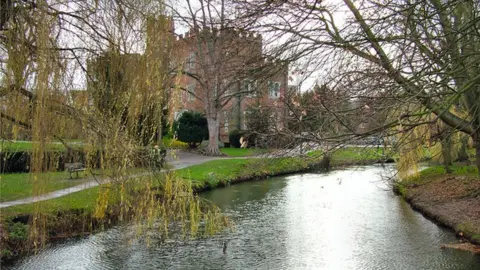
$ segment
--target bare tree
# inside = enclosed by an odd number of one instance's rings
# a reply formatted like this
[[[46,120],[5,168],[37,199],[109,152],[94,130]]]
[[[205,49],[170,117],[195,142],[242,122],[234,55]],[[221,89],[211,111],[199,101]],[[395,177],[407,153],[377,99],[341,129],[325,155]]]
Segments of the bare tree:
[[[345,0],[337,3],[328,3],[324,1],[255,3],[243,1],[235,2],[244,10],[243,17],[270,34],[283,37],[286,42],[282,45],[291,54],[298,58],[307,56],[312,59],[311,66],[323,70],[323,75],[331,88],[348,85],[352,99],[364,96],[372,98],[381,97],[382,103],[396,109],[395,118],[389,118],[382,128],[360,132],[348,132],[353,136],[362,136],[397,126],[401,127],[400,132],[404,133],[418,125],[427,124],[438,119],[455,130],[469,134],[475,143],[477,151],[477,167],[480,167],[480,132],[479,43],[480,34],[479,5],[477,1],[449,1],[427,0],[392,1],[363,1]],[[424,115],[435,114],[436,119],[426,121]],[[462,113],[453,112],[454,106],[464,109]]]
[[[171,7],[175,19],[190,28],[189,32],[180,38],[177,43],[181,49],[179,64],[180,73],[184,76],[187,87],[182,88],[187,91],[187,102],[196,102],[199,110],[205,112],[208,121],[209,137],[209,143],[204,152],[208,155],[221,155],[218,146],[219,131],[222,114],[228,108],[235,107],[244,96],[259,96],[266,94],[260,90],[265,88],[268,79],[278,73],[286,70],[287,66],[280,62],[274,63],[268,60],[264,54],[262,37],[246,30],[233,16],[233,8],[224,0],[217,2],[201,0],[197,2],[186,1],[184,11],[175,6]],[[256,87],[245,86],[247,81]],[[184,57],[188,59],[183,62]]]

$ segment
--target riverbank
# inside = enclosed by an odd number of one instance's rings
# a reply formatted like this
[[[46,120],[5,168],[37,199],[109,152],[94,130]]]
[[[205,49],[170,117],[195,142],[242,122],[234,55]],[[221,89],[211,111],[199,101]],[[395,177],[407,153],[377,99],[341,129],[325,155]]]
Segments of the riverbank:
[[[322,156],[302,158],[297,157],[275,158],[259,158],[227,159],[213,160],[200,164],[181,169],[175,172],[178,177],[191,182],[193,191],[197,192],[225,186],[239,182],[311,170],[324,166]],[[98,201],[100,187],[94,187],[51,200],[43,201],[41,205],[43,218],[47,221],[45,227],[47,234],[46,243],[58,239],[91,234],[96,231],[110,227],[118,223],[118,218],[113,208],[105,219],[92,218]],[[0,256],[3,261],[12,260],[32,252],[33,248],[29,243],[30,228],[28,224],[35,212],[36,204],[26,204],[1,209],[0,239],[2,243]],[[362,149],[349,149],[338,152],[332,156],[331,163],[332,167],[362,164],[371,164],[379,161],[380,156],[369,153],[367,159],[365,153]]]
[[[37,254],[17,261],[8,269],[35,270],[40,266],[45,269],[92,269],[106,267],[113,269],[142,269],[146,267],[154,269],[296,269],[303,267],[334,269],[450,269],[466,270],[478,269],[480,262],[478,256],[466,252],[440,249],[441,244],[454,242],[456,238],[454,233],[433,223],[414,210],[399,196],[386,192],[389,186],[386,178],[395,173],[392,165],[357,166],[324,173],[300,173],[268,180],[249,181],[200,193],[199,198],[216,204],[234,223],[234,227],[208,237],[186,239],[180,234],[171,234],[168,240],[164,241],[157,227],[143,231],[149,234],[139,238],[136,234],[137,223],[123,224],[88,237],[74,239],[51,245]],[[225,252],[223,243],[228,243]]]
[[[477,173],[476,167],[472,166],[453,166],[453,174],[446,174],[444,168],[440,166],[435,166],[421,171],[419,175],[398,183],[395,187],[395,191],[406,199],[413,208],[432,220],[455,231],[458,236],[475,244],[480,246],[480,178]],[[477,247],[473,246],[470,250],[473,252],[479,251]],[[458,245],[458,248],[465,249],[463,245]],[[455,245],[445,245],[445,247],[455,247]]]

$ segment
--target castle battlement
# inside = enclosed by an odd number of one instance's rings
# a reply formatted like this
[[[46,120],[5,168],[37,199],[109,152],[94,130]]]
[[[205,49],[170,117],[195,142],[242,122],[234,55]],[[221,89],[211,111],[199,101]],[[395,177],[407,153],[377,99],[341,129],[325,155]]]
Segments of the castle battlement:
[[[192,27],[190,30],[184,33],[177,35],[176,39],[177,41],[190,39],[196,37],[197,35],[206,37],[204,36],[220,37],[222,34],[230,38],[234,38],[239,40],[242,39],[247,42],[262,42],[262,36],[256,32],[243,30],[243,29],[228,28],[220,30],[219,28],[214,28],[206,27],[201,29],[199,28]]]

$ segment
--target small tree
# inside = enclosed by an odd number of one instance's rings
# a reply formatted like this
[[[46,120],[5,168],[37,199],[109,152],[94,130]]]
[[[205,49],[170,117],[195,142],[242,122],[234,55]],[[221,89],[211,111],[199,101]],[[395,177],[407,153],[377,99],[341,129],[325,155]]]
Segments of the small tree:
[[[182,113],[181,117],[180,117],[176,126],[176,132],[179,140],[189,144],[189,148],[196,148],[203,140],[208,139],[208,127],[207,120],[203,114],[196,112],[187,111],[187,112]]]
[[[265,147],[265,143],[261,143],[262,138],[266,138],[270,135],[276,134],[275,125],[276,118],[274,117],[274,113],[272,109],[268,107],[262,107],[252,106],[247,108],[247,114],[245,119],[247,128],[244,135],[248,138],[249,145],[253,145],[256,147]]]

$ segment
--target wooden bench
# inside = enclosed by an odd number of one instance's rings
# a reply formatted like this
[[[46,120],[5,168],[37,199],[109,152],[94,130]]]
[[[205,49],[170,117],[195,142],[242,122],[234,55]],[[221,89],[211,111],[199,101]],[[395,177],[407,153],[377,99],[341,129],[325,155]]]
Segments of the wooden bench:
[[[72,179],[72,173],[76,173],[77,178],[79,177],[78,173],[86,170],[83,163],[75,162],[77,163],[65,163],[65,168],[69,173],[70,179]]]

